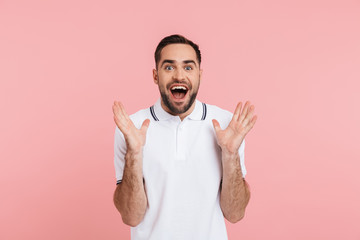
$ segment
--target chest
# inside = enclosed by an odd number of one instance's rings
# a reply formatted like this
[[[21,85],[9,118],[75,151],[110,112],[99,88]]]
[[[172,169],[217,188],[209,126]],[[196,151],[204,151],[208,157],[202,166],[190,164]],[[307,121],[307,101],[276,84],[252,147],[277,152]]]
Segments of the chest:
[[[221,152],[216,140],[215,133],[211,124],[200,121],[188,121],[179,123],[160,123],[154,124],[148,130],[146,144],[144,148],[143,161],[143,171],[145,182],[155,183],[159,186],[164,184],[176,186],[183,186],[187,189],[198,188],[204,187],[210,184],[218,187],[221,177],[222,170],[221,159]]]

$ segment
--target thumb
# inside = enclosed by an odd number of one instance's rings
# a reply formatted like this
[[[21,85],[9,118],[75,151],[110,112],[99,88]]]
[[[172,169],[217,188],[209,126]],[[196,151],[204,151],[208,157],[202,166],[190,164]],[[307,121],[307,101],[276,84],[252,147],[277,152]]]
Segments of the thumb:
[[[145,131],[145,134],[149,126],[150,122],[150,121],[151,120],[147,119],[143,121],[145,122],[142,123],[142,125],[140,129],[141,131]]]
[[[220,131],[221,129],[219,122],[215,119],[212,120],[213,126],[216,132]]]

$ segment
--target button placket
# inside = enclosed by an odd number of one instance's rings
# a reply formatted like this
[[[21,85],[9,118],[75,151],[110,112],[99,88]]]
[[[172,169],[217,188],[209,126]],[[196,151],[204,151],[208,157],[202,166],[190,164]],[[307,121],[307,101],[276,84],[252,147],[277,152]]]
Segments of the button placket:
[[[182,122],[177,126],[176,133],[177,138],[176,145],[177,143],[176,151],[177,149],[176,155],[176,159],[180,161],[184,161],[185,159],[185,150],[184,133],[183,126],[184,122]]]

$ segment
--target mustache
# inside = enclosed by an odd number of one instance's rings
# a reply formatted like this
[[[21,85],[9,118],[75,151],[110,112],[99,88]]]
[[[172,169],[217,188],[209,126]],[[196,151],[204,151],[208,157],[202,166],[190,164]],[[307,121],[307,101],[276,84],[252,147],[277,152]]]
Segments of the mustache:
[[[171,86],[171,85],[175,84],[179,84],[186,85],[189,90],[192,89],[191,83],[190,85],[189,83],[185,81],[176,80],[174,81],[173,81],[167,84],[166,87],[168,90]]]

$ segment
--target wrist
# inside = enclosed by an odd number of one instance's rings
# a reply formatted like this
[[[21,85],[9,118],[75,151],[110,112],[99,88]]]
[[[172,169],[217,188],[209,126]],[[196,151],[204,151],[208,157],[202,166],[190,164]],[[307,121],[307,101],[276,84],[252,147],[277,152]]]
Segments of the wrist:
[[[142,155],[143,149],[143,145],[137,144],[134,145],[134,144],[131,145],[127,143],[127,150],[126,154],[128,154],[134,156]]]
[[[240,164],[240,160],[239,162],[240,157],[238,153],[229,155],[223,153],[222,156],[222,160],[223,176],[231,175],[235,173],[239,173],[242,175],[241,165]]]
[[[139,150],[130,150],[129,148],[125,155],[125,161],[128,162],[138,162],[142,160],[143,154],[142,148]]]
[[[222,148],[222,157],[223,161],[225,159],[236,159],[238,156],[238,150],[229,150],[224,148],[223,150]]]

